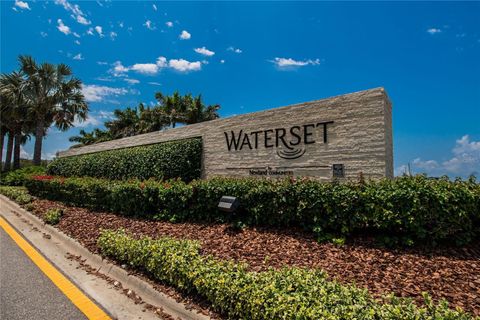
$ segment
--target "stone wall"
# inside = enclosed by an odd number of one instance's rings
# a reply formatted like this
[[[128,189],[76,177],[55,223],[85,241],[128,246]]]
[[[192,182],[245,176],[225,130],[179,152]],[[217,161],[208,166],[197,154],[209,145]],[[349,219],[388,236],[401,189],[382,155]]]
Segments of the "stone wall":
[[[114,140],[60,152],[59,157],[73,156],[82,154],[156,143],[193,137],[202,137],[204,149],[203,158],[203,176],[260,176],[281,177],[286,175],[303,176],[311,176],[327,180],[332,179],[334,164],[343,165],[345,179],[356,179],[361,171],[366,178],[393,177],[393,149],[391,104],[383,87],[350,94],[227,118]]]

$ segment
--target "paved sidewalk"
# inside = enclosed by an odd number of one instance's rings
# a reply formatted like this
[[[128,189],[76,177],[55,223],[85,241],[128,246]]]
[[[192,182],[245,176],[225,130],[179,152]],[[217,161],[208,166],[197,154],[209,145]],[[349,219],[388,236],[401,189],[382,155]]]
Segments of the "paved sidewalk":
[[[86,318],[56,286],[52,282],[30,259],[17,245],[4,230],[0,227],[0,319],[19,320],[39,319],[60,320],[69,319],[73,320]]]

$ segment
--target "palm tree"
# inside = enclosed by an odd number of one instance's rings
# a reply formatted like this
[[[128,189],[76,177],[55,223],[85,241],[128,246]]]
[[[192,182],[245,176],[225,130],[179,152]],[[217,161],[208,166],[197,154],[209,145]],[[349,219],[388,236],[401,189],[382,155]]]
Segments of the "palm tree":
[[[212,120],[219,118],[218,110],[220,109],[220,105],[213,105],[205,106],[202,101],[201,95],[198,95],[190,105],[189,103],[187,110],[185,119],[185,123],[188,124],[198,123],[200,122]]]
[[[2,159],[3,154],[4,142],[6,136],[8,135],[9,131],[7,124],[8,114],[9,110],[11,106],[7,103],[7,101],[6,97],[2,94],[0,94],[0,148],[0,171],[2,171],[3,157]],[[7,146],[7,154],[9,149]],[[12,141],[12,146],[13,144],[13,139]]]
[[[167,120],[167,124],[173,128],[175,128],[176,124],[185,122],[185,115],[187,108],[189,97],[191,101],[191,96],[182,97],[177,90],[172,96],[163,95],[162,93],[158,92],[155,95],[156,100],[160,103],[158,107],[165,116]]]
[[[6,120],[5,124],[9,131],[9,139],[12,135],[14,140],[13,155],[13,168],[16,169],[20,168],[20,146],[25,143],[32,128],[31,124],[27,119],[29,107],[26,102],[24,95],[23,87],[24,79],[22,74],[18,72],[13,72],[10,74],[2,74],[0,77],[0,91],[4,101],[9,107],[6,111],[3,116]],[[8,171],[10,164],[10,160],[7,156],[8,164],[5,166]],[[11,158],[11,151],[7,153]],[[12,147],[10,143],[9,147]]]
[[[117,118],[111,121],[105,122],[105,125],[114,139],[131,136],[137,134],[137,128],[139,120],[139,117],[137,108],[132,108],[128,107],[124,110],[118,109],[114,110],[114,116]]]
[[[22,72],[26,74],[26,79],[24,87],[24,91],[26,99],[31,106],[29,114],[31,120],[35,122],[35,143],[33,161],[34,165],[40,165],[43,138],[46,134],[46,129],[53,124],[59,129],[64,131],[71,127],[75,119],[85,120],[88,112],[88,106],[81,91],[82,86],[81,81],[73,77],[71,69],[65,64],[54,65],[49,63],[37,64],[33,58],[29,56],[19,56],[19,60]]]
[[[162,130],[167,124],[168,120],[164,113],[157,108],[144,107],[143,104],[140,104],[139,109],[140,113],[139,114],[139,119],[137,129],[137,134],[146,133]]]
[[[74,147],[80,146],[83,145],[89,145],[95,143],[96,141],[95,137],[93,132],[89,133],[82,129],[81,129],[79,133],[79,135],[70,137],[69,140],[71,142],[77,142],[80,144],[78,145],[74,145]]]
[[[111,138],[109,132],[96,128],[91,132],[90,133],[85,131],[84,129],[80,130],[79,135],[70,137],[69,140],[71,142],[78,142],[77,146],[76,144],[71,147],[79,147],[84,145],[88,145],[100,142],[111,140]]]

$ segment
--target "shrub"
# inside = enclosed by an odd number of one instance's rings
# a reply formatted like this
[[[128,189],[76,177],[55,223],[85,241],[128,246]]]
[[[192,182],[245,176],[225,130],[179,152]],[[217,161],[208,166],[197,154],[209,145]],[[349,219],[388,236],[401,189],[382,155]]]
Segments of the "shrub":
[[[328,278],[324,271],[291,267],[278,270],[270,269],[265,272],[249,272],[247,266],[229,261],[219,261],[210,256],[200,255],[200,246],[197,241],[162,238],[156,240],[146,237],[134,239],[123,231],[113,231],[103,230],[98,240],[98,244],[103,254],[135,268],[145,270],[156,279],[180,289],[184,292],[198,294],[208,300],[214,309],[232,319],[393,319],[472,319],[473,317],[460,310],[450,310],[446,301],[442,301],[436,306],[426,295],[426,307],[417,307],[411,300],[392,297],[384,297],[384,303],[379,302],[369,295],[368,291],[351,285],[341,284]]]
[[[201,173],[201,165],[202,143],[200,138],[168,142],[144,146],[105,151],[101,152],[55,159],[48,167],[48,174],[70,177],[75,176],[79,177],[86,176],[119,180],[135,179],[144,180],[150,178],[160,179],[180,178],[186,181],[190,181],[200,177]]]
[[[33,199],[24,187],[18,187],[0,186],[0,194],[1,194],[11,199],[21,205],[25,205],[30,203]]]
[[[54,209],[49,209],[45,214],[43,218],[44,222],[51,225],[55,225],[59,223],[61,218],[63,214],[63,210],[58,208]]]
[[[480,233],[480,185],[473,179],[465,181],[432,180],[422,176],[397,178],[393,180],[374,181],[362,184],[349,183],[345,184],[325,183],[309,180],[296,180],[218,179],[194,181],[188,184],[181,181],[114,181],[91,178],[64,178],[41,176],[30,179],[26,185],[33,195],[93,209],[110,211],[126,215],[134,215],[152,219],[175,221],[237,222],[248,225],[287,226],[300,226],[317,234],[320,240],[329,239],[341,243],[344,237],[360,232],[384,235],[387,242],[394,243],[401,241],[406,244],[417,242],[434,244],[439,241],[455,241],[459,244],[468,243]],[[228,214],[217,210],[218,202],[222,195],[236,196],[240,199],[241,207],[237,215]]]
[[[42,166],[30,166],[0,174],[0,179],[2,185],[13,186],[23,186],[28,176],[35,175],[40,175],[46,173],[46,168]]]

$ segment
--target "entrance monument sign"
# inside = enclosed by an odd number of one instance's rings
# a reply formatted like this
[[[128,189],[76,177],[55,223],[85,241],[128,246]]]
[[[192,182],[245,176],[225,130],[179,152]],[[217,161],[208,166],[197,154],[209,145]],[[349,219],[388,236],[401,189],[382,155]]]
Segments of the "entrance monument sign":
[[[104,142],[60,152],[58,157],[64,157],[102,151],[197,137],[201,137],[203,142],[202,170],[204,178],[216,176],[230,176],[237,177],[246,176],[263,177],[308,176],[323,180],[340,179],[355,179],[361,172],[365,178],[393,177],[393,151],[391,103],[383,87],[349,94],[226,118]]]

